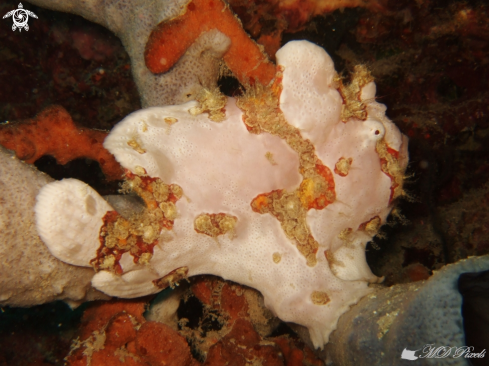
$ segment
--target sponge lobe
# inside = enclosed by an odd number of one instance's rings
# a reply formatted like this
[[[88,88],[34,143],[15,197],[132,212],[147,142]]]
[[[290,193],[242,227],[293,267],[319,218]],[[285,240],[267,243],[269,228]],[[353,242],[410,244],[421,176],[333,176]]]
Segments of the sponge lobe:
[[[96,251],[100,245],[98,237],[100,229],[103,223],[102,219],[106,212],[113,209],[98,193],[85,183],[75,179],[64,179],[42,187],[37,197],[37,202],[35,207],[36,223],[39,235],[53,255],[67,263],[79,266],[90,266],[90,260],[96,257]]]

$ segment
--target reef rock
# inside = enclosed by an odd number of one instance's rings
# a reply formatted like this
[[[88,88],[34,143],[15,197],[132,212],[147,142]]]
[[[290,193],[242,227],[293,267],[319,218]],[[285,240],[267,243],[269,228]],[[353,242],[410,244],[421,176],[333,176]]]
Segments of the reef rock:
[[[123,190],[137,193],[146,203],[146,210],[128,220],[117,214],[95,191],[77,180],[54,182],[41,190],[36,208],[37,226],[41,237],[53,254],[63,261],[80,266],[93,266],[97,272],[92,281],[94,287],[112,296],[128,298],[155,293],[188,276],[211,274],[255,288],[263,294],[266,306],[283,320],[300,324],[308,328],[315,347],[323,347],[340,315],[370,291],[367,284],[381,280],[370,271],[365,259],[365,246],[385,221],[395,199],[402,194],[403,173],[407,163],[407,139],[385,115],[385,106],[375,102],[375,85],[365,68],[357,68],[350,84],[345,86],[337,76],[331,59],[323,49],[305,41],[287,43],[277,54],[277,75],[272,87],[255,87],[238,99],[226,98],[209,91],[200,101],[174,106],[148,108],[131,114],[115,127],[103,144],[128,172]]]

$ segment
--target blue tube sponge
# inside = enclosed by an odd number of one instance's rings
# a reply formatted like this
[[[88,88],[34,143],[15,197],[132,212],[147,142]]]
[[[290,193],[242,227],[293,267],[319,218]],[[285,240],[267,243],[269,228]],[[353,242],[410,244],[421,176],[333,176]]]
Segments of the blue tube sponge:
[[[415,365],[445,365],[468,366],[469,351],[465,339],[462,314],[462,297],[458,289],[458,279],[461,274],[469,272],[480,272],[489,270],[489,256],[469,258],[446,266],[436,272],[429,280],[383,288],[377,285],[378,289],[363,299],[340,318],[337,330],[332,333],[330,342],[327,347],[328,357],[334,365],[377,366],[413,365],[412,360],[416,359]]]

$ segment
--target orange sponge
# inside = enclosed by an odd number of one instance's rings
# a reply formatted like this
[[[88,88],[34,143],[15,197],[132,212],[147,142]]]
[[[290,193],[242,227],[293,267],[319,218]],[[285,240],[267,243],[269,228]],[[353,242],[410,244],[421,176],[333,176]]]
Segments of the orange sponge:
[[[42,156],[47,155],[53,156],[59,164],[63,165],[72,160],[83,157],[97,161],[109,181],[120,179],[124,172],[113,156],[101,145],[108,133],[88,129],[78,128],[74,123],[70,115],[63,107],[54,105],[45,109],[32,119],[16,123],[4,124],[0,126],[0,144],[6,148],[14,151],[19,159],[24,160],[28,163],[33,163]]]
[[[240,22],[222,0],[193,0],[187,5],[186,10],[181,16],[161,23],[154,29],[149,38],[145,52],[145,60],[147,68],[154,73],[162,73],[168,71],[183,55],[190,46],[202,33],[216,28],[231,39],[231,46],[223,57],[226,64],[242,84],[253,84],[257,81],[266,86],[275,76],[275,67],[255,42],[251,40],[243,29]]]

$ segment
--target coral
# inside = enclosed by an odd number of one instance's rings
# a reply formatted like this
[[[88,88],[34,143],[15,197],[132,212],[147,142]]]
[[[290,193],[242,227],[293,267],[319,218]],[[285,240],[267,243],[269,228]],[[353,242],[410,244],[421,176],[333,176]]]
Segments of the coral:
[[[113,125],[130,112],[140,108],[139,96],[134,82],[131,77],[130,60],[119,39],[107,29],[72,15],[56,13],[41,9],[24,2],[25,7],[41,15],[31,27],[26,37],[16,37],[14,32],[4,30],[0,36],[2,40],[2,87],[0,91],[0,121],[16,121],[30,118],[49,106],[56,104],[63,106],[80,126],[108,131]],[[9,0],[0,3],[0,13],[4,14],[19,4]]]
[[[197,298],[203,305],[203,315],[198,325],[186,324],[182,326],[182,332],[192,343],[197,354],[204,358],[217,343],[222,343],[214,348],[222,348],[224,343],[230,342],[228,337],[226,341],[222,340],[233,328],[236,321],[241,320],[247,324],[253,325],[245,338],[253,338],[246,341],[253,343],[248,347],[252,349],[254,345],[266,340],[277,324],[277,320],[263,304],[263,299],[257,291],[239,285],[227,283],[218,278],[200,276],[191,280],[191,294]],[[205,320],[210,317],[212,322]]]
[[[256,86],[239,99],[228,98],[225,108],[226,120],[214,123],[205,113],[195,115],[195,109],[203,111],[198,102],[143,110],[130,115],[112,131],[104,144],[129,172],[127,186],[141,196],[147,205],[147,214],[171,221],[163,229],[155,246],[153,234],[162,229],[149,221],[135,226],[133,235],[143,236],[131,245],[123,228],[127,224],[103,226],[103,215],[103,199],[94,193],[79,189],[76,181],[64,180],[42,190],[36,210],[42,238],[55,255],[76,265],[89,266],[97,256],[93,285],[109,295],[129,298],[155,293],[185,277],[201,274],[214,274],[258,289],[264,296],[266,305],[283,320],[300,324],[308,328],[315,347],[322,347],[335,327],[338,316],[369,291],[367,283],[379,281],[365,262],[365,245],[378,230],[392,208],[392,190],[402,195],[402,175],[407,163],[407,140],[385,116],[385,107],[375,102],[375,83],[361,84],[354,96],[359,101],[365,120],[353,117],[344,122],[341,118],[343,101],[338,90],[345,87],[336,81],[333,62],[324,50],[308,42],[291,42],[277,53],[278,69],[276,81],[270,89]],[[62,230],[66,225],[92,236],[91,242],[80,243]],[[332,172],[341,157],[352,158],[352,165],[345,177]],[[179,186],[177,201],[168,196],[169,186]],[[134,245],[128,252],[120,252],[121,248]],[[99,228],[94,224],[91,215],[96,215]],[[130,179],[135,174],[142,185]],[[170,200],[177,210],[171,209],[166,199]],[[76,252],[88,253],[83,256],[74,256]]]
[[[115,50],[115,47],[105,39],[99,38],[94,30],[82,31],[84,30],[78,30],[71,33],[71,36],[74,48],[78,51],[81,57],[86,60],[92,60],[100,62],[106,58],[111,57]],[[55,35],[59,42],[65,41],[65,35],[58,31]]]
[[[30,306],[45,303],[56,300],[63,300],[75,307],[82,302],[88,300],[108,297],[92,289],[90,283],[94,272],[81,267],[70,266],[52,256],[48,249],[40,239],[35,229],[34,207],[39,190],[47,184],[53,181],[50,177],[19,160],[0,147],[0,200],[1,204],[0,217],[0,304],[14,306]]]
[[[264,305],[262,296],[255,290],[236,284],[232,284],[216,277],[206,276],[198,276],[190,279],[190,285],[184,284],[177,290],[173,290],[170,295],[162,296],[165,300],[152,305],[145,317],[152,320],[164,322],[186,337],[191,346],[193,355],[207,365],[216,365],[227,364],[231,358],[236,364],[242,365],[252,362],[267,365],[285,365],[294,366],[307,364],[320,366],[324,364],[307,345],[303,344],[289,328],[289,334],[277,336],[276,326],[280,323]],[[161,309],[167,308],[168,301],[172,302],[175,295],[178,299],[182,298],[178,311],[174,308],[180,319],[168,321],[169,317]]]
[[[296,366],[304,364],[323,365],[323,362],[314,355],[311,349],[295,338],[288,336],[268,337],[276,323],[268,310],[258,304],[261,296],[255,291],[238,285],[231,285],[217,278],[199,277],[192,281],[191,286],[184,290],[186,302],[193,295],[203,302],[205,317],[210,316],[222,327],[219,331],[206,331],[206,326],[202,320],[191,328],[188,319],[181,318],[177,327],[160,322],[168,319],[160,313],[155,313],[153,306],[143,315],[148,299],[126,300],[91,303],[83,315],[80,329],[67,359],[67,364],[71,366],[92,365],[155,365],[196,366],[200,364],[194,357],[202,358],[204,365],[216,366],[228,364],[229,359],[234,358],[237,365],[244,365],[250,362],[272,365]],[[169,297],[176,295],[180,302],[183,292],[178,290],[172,292]],[[162,307],[168,307],[167,296]],[[190,353],[189,343],[193,347]],[[156,321],[148,321],[149,317]]]
[[[199,351],[207,355],[204,365],[224,365],[232,356],[238,365],[243,365],[252,360],[260,361],[267,365],[285,365],[290,366],[307,364],[320,366],[324,363],[315,356],[310,348],[296,339],[284,335],[277,337],[269,337],[276,324],[273,316],[263,305],[263,301],[257,292],[239,285],[231,285],[216,279],[201,278],[192,283],[191,288],[196,297],[203,302],[208,312],[216,311],[221,315],[219,319],[224,327],[218,332],[213,332],[214,343],[209,347],[209,343],[199,339],[193,344],[198,344]]]
[[[166,359],[166,365],[185,366],[196,365],[199,363],[192,359],[189,348],[185,339],[170,328],[164,324],[153,322],[147,322],[141,326],[138,332],[136,340],[136,348],[139,354],[143,355],[143,359],[151,365],[161,365],[162,359]]]
[[[239,21],[229,9],[225,3],[220,0],[194,0],[187,4],[184,13],[172,20],[161,22],[151,34],[147,43],[145,53],[146,65],[152,73],[160,73],[167,72],[181,57],[189,47],[201,33],[214,29],[218,30],[230,38],[231,42],[229,49],[222,56],[225,63],[242,84],[248,84],[258,82],[265,85],[271,81],[275,73],[275,68],[259,48],[248,36],[243,30]]]
[[[271,366],[285,365],[284,364],[280,351],[275,345],[260,345],[260,337],[253,328],[251,323],[243,319],[239,319],[235,321],[231,330],[222,340],[210,348],[204,365],[226,365],[228,360],[232,358],[236,365],[243,366],[255,360],[262,360],[263,364]]]
[[[275,61],[275,53],[280,48],[283,34],[288,39],[303,39],[303,35],[291,36],[290,33],[296,33],[304,30],[307,26],[311,31],[317,27],[316,20],[321,18],[328,14],[339,11],[343,12],[345,8],[354,8],[359,7],[368,9],[374,14],[378,12],[384,12],[386,10],[379,0],[368,1],[360,0],[337,0],[323,1],[309,0],[305,1],[287,0],[247,1],[249,0],[230,0],[228,2],[230,7],[237,15],[243,24],[243,28],[263,47],[271,60]]]
[[[145,309],[146,299],[134,301],[120,300],[93,304],[85,311],[82,320],[82,325],[79,336],[73,343],[71,352],[67,358],[68,365],[73,366],[91,365],[96,366],[109,366],[128,365],[132,366],[145,365],[155,366],[162,364],[176,366],[195,366],[199,363],[192,359],[188,345],[183,337],[166,325],[155,322],[147,322],[142,315]]]
[[[108,179],[120,179],[122,175],[122,170],[112,155],[103,147],[102,143],[107,135],[105,132],[86,129],[76,127],[68,112],[61,106],[52,106],[44,110],[31,120],[17,122],[11,122],[0,126],[0,144],[6,148],[14,151],[19,159],[24,160],[28,163],[33,163],[43,155],[51,155],[62,165],[74,159],[82,157],[92,159],[98,162]]]
[[[72,349],[67,357],[67,363],[70,365],[121,365],[120,357],[130,365],[136,365],[140,364],[129,352],[121,353],[121,355],[114,354],[116,350],[126,346],[126,344],[132,341],[133,345],[136,332],[134,326],[144,321],[142,314],[144,310],[144,304],[140,301],[135,302],[121,301],[108,301],[110,302],[92,303],[89,308],[85,310],[81,321],[81,325],[78,336],[72,345]]]
[[[280,45],[281,37],[283,32],[296,32],[303,29],[310,20],[316,16],[334,12],[335,10],[340,9],[360,7],[367,8],[374,12],[384,10],[384,8],[379,0],[366,1],[364,0],[343,0],[323,1],[309,0],[305,1],[289,0],[272,0],[262,1],[230,0],[228,3],[233,11],[237,14],[243,23],[243,28],[248,32],[264,46],[268,54],[273,58]]]

